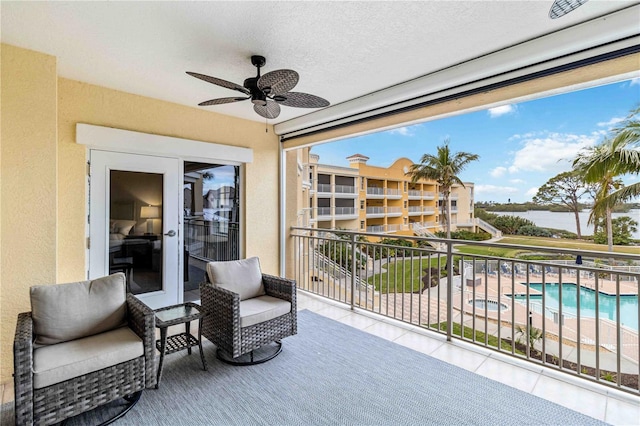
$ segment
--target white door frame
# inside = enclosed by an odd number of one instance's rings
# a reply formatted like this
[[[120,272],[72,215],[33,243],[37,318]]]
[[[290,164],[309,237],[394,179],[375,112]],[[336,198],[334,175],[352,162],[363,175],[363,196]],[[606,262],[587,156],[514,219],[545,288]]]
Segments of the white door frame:
[[[91,248],[89,254],[89,279],[95,279],[109,274],[109,209],[104,207],[110,206],[111,170],[158,174],[162,175],[162,226],[160,237],[162,252],[162,288],[156,291],[137,294],[138,298],[154,309],[175,304],[181,303],[183,291],[183,274],[182,265],[184,261],[182,252],[183,240],[180,215],[182,202],[182,189],[183,160],[174,158],[115,152],[91,149],[91,195],[89,200],[96,204],[90,205],[90,234]],[[169,231],[174,231],[172,236]]]
[[[138,132],[81,123],[76,123],[76,142],[87,147],[86,155],[88,160],[91,149],[116,152],[177,158],[183,162],[189,161],[239,166],[253,162],[253,150],[249,148],[226,145]],[[181,303],[183,299],[183,250],[178,250],[179,256],[179,284],[178,299],[177,303]],[[240,241],[244,241],[244,224],[245,210],[241,208],[241,214]],[[85,257],[85,269],[89,277],[89,270],[90,250],[87,246]],[[86,190],[86,215],[89,216],[89,185],[87,181]],[[179,207],[179,227],[183,222],[183,209]],[[245,189],[243,174],[241,172],[240,187]],[[89,237],[89,224],[86,222],[85,237]],[[183,234],[179,231],[179,244],[183,244]],[[183,191],[179,191],[179,199],[183,201]],[[242,243],[240,256],[243,256],[244,245]],[[184,183],[181,178],[180,189]]]

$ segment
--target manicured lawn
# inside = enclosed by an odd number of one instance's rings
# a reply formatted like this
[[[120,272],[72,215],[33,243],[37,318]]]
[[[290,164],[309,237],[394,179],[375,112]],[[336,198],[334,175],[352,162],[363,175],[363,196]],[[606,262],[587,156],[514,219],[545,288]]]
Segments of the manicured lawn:
[[[501,239],[500,243],[508,244],[534,246],[558,248],[566,248],[607,252],[607,246],[605,245],[576,240],[538,237],[514,236],[508,236]],[[491,247],[484,247],[480,244],[475,245],[465,245],[455,246],[458,252],[469,254],[477,254],[513,258],[518,254],[526,253],[528,250]],[[614,252],[621,253],[640,254],[640,247],[634,246],[614,246]]]
[[[498,348],[498,337],[491,335],[486,336],[487,340],[487,345]],[[475,339],[477,342],[484,343],[485,341],[485,333],[480,331],[475,330]],[[472,328],[464,326],[464,338],[469,339],[473,339],[474,334]],[[453,323],[453,327],[452,334],[457,336],[461,336],[461,325],[457,323]],[[501,339],[500,344],[502,350],[510,352],[512,348],[510,344]],[[446,322],[440,322],[442,323],[430,325],[433,328],[438,328],[443,331],[446,331]],[[516,349],[515,353],[519,354],[524,355],[524,352]]]
[[[421,259],[407,260],[399,259],[383,266],[386,270],[369,278],[368,282],[374,285],[377,290],[386,293],[404,293],[417,292],[421,290],[423,286],[422,278],[424,275],[423,269],[431,267],[438,267],[438,258],[440,263],[440,269],[446,268],[446,256],[442,255],[439,258],[433,255],[430,259],[426,256]]]

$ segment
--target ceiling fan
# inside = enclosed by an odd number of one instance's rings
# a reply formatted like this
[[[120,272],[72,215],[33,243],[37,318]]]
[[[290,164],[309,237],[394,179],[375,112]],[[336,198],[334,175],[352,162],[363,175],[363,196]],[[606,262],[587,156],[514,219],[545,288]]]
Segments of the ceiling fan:
[[[257,69],[257,76],[245,79],[243,86],[221,79],[193,72],[187,72],[187,74],[207,82],[243,93],[247,97],[230,97],[213,99],[199,103],[199,106],[219,105],[247,100],[251,99],[256,113],[265,118],[270,119],[278,117],[281,110],[279,105],[301,108],[322,108],[330,105],[329,101],[317,96],[299,92],[291,92],[298,82],[299,76],[297,72],[289,69],[282,69],[269,72],[261,76],[260,69],[266,64],[266,59],[262,56],[255,55],[250,57],[252,63]]]

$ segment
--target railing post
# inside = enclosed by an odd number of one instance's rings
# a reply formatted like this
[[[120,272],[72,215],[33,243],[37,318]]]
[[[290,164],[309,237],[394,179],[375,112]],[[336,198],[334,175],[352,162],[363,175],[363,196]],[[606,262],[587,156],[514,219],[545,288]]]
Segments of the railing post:
[[[452,337],[453,319],[453,247],[451,241],[447,241],[446,245],[447,247],[447,315],[447,341],[451,341]]]
[[[354,310],[355,302],[355,285],[356,277],[355,279],[356,269],[356,257],[355,252],[356,234],[352,232],[351,237],[351,253],[352,257],[351,264],[351,297],[350,302],[351,310]]]

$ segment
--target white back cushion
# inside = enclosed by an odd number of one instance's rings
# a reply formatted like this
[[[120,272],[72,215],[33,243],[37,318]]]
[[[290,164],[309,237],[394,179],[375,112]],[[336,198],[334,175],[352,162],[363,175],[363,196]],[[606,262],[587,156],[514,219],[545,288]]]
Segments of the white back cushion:
[[[254,257],[246,259],[230,261],[214,262],[207,263],[207,273],[212,284],[233,292],[239,294],[241,300],[244,300],[265,295],[265,293],[259,261],[258,257]]]
[[[125,275],[121,273],[111,275],[94,280],[66,284],[34,286],[30,289],[32,317],[36,344],[44,345],[55,344],[89,336],[120,327],[126,323],[126,290]]]

